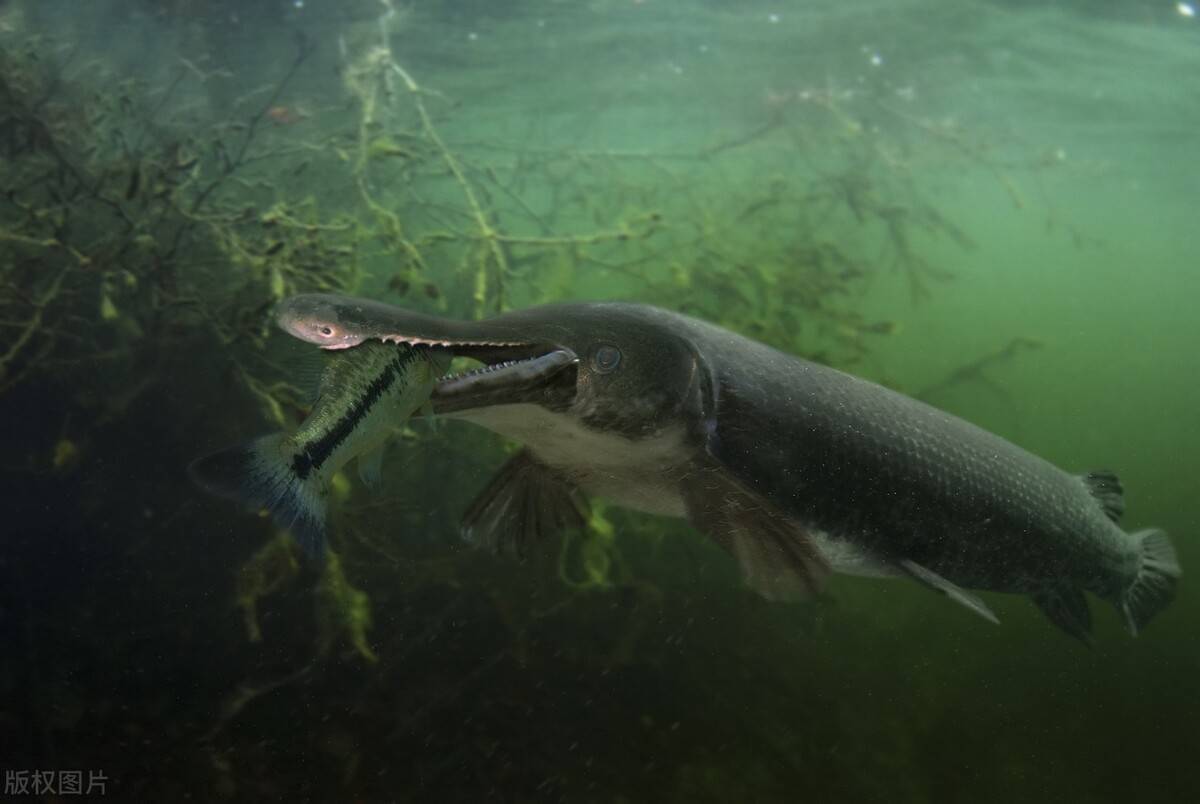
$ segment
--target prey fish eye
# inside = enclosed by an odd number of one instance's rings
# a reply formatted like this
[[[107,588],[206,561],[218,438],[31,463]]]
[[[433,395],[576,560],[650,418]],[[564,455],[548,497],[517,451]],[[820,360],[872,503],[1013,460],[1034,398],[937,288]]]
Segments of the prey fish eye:
[[[620,364],[622,355],[620,350],[616,347],[611,345],[601,345],[595,351],[592,360],[593,369],[600,373],[609,373],[615,370]]]

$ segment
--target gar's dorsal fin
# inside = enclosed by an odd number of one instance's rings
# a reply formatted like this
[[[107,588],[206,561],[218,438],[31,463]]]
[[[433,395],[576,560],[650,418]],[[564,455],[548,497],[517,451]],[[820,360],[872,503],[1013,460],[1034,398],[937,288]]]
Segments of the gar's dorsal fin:
[[[1109,519],[1115,522],[1119,521],[1125,510],[1122,485],[1117,475],[1110,470],[1102,469],[1089,472],[1081,477],[1084,485]]]

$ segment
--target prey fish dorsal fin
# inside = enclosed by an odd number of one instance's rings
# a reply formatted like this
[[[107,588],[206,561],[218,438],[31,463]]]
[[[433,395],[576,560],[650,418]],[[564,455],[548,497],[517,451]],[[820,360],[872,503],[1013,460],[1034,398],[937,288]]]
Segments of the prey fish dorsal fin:
[[[267,368],[278,371],[286,382],[300,392],[298,401],[310,406],[314,405],[319,396],[322,383],[331,361],[328,352],[311,346],[295,339],[284,336],[281,340],[269,341],[273,350],[269,354],[272,359]]]
[[[687,479],[684,484],[684,497],[690,522],[734,556],[748,586],[763,597],[772,600],[788,600],[806,597],[819,591],[831,569],[804,529],[780,512],[768,501],[744,487],[721,469],[712,469]]]
[[[523,558],[532,546],[569,528],[583,528],[590,517],[590,510],[586,500],[576,486],[523,450],[507,462],[465,512],[461,525],[463,539],[476,546],[488,548],[497,553],[507,553]]]
[[[906,574],[928,587],[941,593],[971,610],[977,614],[995,624],[999,624],[998,618],[984,602],[977,596],[963,589],[947,579],[923,566],[907,559],[902,559],[896,563]]]

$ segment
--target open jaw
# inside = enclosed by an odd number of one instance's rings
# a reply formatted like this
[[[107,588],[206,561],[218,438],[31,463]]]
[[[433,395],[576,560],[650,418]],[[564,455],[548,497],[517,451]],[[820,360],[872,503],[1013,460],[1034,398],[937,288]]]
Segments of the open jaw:
[[[536,322],[498,321],[465,322],[403,309],[377,301],[333,294],[302,294],[282,300],[275,311],[276,323],[291,336],[329,351],[351,348],[369,339],[427,349],[438,358],[439,371],[456,356],[481,362],[479,369],[443,376],[436,384],[431,397],[432,410],[441,414],[497,405],[531,403],[562,410],[574,402],[579,358],[569,347],[528,335],[537,330]]]
[[[410,339],[393,337],[385,340],[429,348],[434,353],[477,360],[482,366],[459,373],[446,374],[438,380],[431,396],[431,403],[435,413],[443,414],[483,407],[510,404],[538,404],[551,409],[562,410],[569,406],[575,399],[578,358],[571,349],[551,344],[490,343],[457,343],[443,341],[432,345],[417,338]]]

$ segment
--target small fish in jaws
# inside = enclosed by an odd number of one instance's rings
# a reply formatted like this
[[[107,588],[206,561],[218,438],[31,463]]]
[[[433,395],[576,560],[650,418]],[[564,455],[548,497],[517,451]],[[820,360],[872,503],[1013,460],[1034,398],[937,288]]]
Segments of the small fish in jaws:
[[[290,531],[310,557],[320,557],[324,553],[326,520],[325,499],[331,478],[352,459],[357,458],[360,476],[370,485],[377,484],[383,445],[392,432],[428,401],[438,377],[449,366],[450,354],[423,347],[387,345],[374,340],[333,354],[320,380],[318,396],[312,410],[294,434],[276,433],[199,459],[191,465],[192,476],[205,490],[269,511],[279,526]]]

